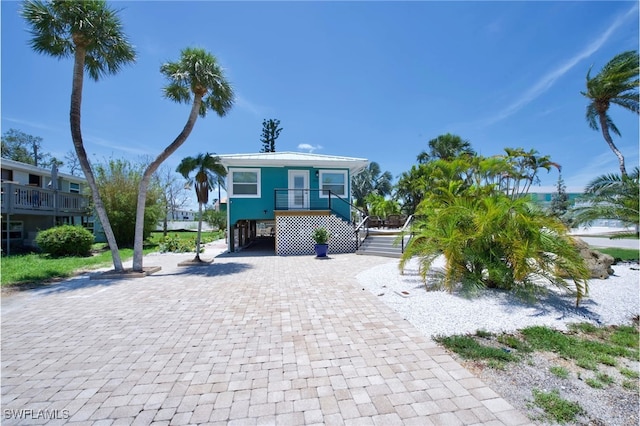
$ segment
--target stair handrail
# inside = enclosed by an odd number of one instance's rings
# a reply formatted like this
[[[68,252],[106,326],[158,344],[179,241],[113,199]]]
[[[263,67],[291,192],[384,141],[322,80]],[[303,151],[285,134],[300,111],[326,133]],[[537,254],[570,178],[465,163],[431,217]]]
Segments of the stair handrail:
[[[360,239],[359,237],[360,229],[364,227],[365,231],[363,242],[369,235],[369,231],[368,226],[364,226],[368,223],[369,217],[366,213],[347,199],[343,198],[339,195],[334,193],[333,191],[320,188],[316,189],[306,188],[307,189],[283,188],[274,188],[274,209],[279,209],[278,196],[278,192],[286,191],[287,193],[290,191],[305,191],[306,193],[313,192],[323,193],[327,195],[327,209],[338,217],[347,222],[353,224],[356,244],[356,251],[360,245]],[[332,199],[336,199],[348,205],[352,211],[354,210],[358,212],[360,218],[362,218],[360,223],[356,225],[356,220],[352,217],[348,218],[344,217],[335,207],[336,205],[334,201],[332,204]]]
[[[354,219],[352,222],[354,226],[354,234],[356,246],[356,250],[358,250],[361,244],[369,235],[369,227],[364,225],[368,224],[369,216],[365,212],[356,206],[348,200],[343,198],[329,190],[326,190],[329,196],[329,201],[333,197],[349,205],[353,210],[357,211],[362,219],[357,225]],[[365,231],[362,240],[360,238],[360,228],[364,228]],[[341,216],[338,212],[331,207],[331,201],[330,204],[330,210],[339,216]]]
[[[369,227],[365,225],[368,223],[369,217],[368,215],[364,217],[360,223],[356,225],[354,230],[356,245],[356,250],[358,250],[361,242],[360,241],[359,234],[360,236],[360,231],[363,227],[365,232],[364,237],[362,240],[363,242],[369,235]]]
[[[412,213],[407,219],[404,224],[400,231],[401,233],[401,252],[404,253],[405,246],[404,235],[405,237],[405,232],[408,227],[410,227],[411,223],[413,222],[414,216]],[[409,235],[409,240],[407,241],[407,245],[412,240],[414,233],[412,229]]]
[[[368,217],[365,212],[358,207],[356,206],[348,200],[334,193],[330,190],[322,190],[328,193],[329,199],[330,201],[332,197],[337,199],[345,203],[350,206],[350,208],[357,211],[360,215],[360,217]],[[331,211],[335,211],[333,212],[339,215],[339,214],[335,209],[331,208],[331,202],[329,206]],[[355,225],[355,220],[354,223]]]

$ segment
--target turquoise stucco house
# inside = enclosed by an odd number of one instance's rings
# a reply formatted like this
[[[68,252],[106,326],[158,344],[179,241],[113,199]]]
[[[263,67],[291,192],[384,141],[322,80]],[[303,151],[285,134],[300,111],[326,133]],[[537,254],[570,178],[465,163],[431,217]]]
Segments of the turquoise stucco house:
[[[314,246],[311,234],[315,227],[327,227],[331,235],[329,242],[330,253],[355,252],[356,247],[353,222],[356,209],[351,203],[351,177],[362,171],[369,164],[367,159],[296,152],[276,152],[270,153],[231,154],[217,155],[227,171],[227,192],[228,248],[231,253],[258,236],[275,237],[275,250],[278,255],[314,254]]]

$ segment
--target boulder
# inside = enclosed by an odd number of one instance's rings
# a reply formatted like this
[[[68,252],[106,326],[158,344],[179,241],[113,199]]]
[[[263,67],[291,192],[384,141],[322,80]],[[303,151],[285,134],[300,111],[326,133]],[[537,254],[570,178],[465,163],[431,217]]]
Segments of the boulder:
[[[591,274],[591,278],[606,279],[615,272],[611,267],[614,261],[613,257],[590,248],[589,244],[579,238],[574,237],[573,240],[576,247],[580,252],[581,256],[585,259],[588,268]]]

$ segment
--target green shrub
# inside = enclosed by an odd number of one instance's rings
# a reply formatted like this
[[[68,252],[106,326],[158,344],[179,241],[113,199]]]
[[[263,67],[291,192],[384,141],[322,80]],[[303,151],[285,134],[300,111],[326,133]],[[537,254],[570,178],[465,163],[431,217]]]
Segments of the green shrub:
[[[536,182],[538,170],[559,167],[546,156],[539,156],[535,150],[527,152],[521,148],[505,148],[506,155],[487,158],[480,156],[462,156],[447,160],[434,160],[420,166],[425,170],[421,178],[413,182],[414,186],[427,188],[415,213],[420,217],[412,226],[414,236],[405,249],[399,266],[401,270],[411,258],[417,257],[421,275],[425,279],[431,265],[438,256],[443,255],[446,263],[442,285],[451,292],[460,282],[468,291],[478,288],[494,288],[508,290],[530,299],[546,291],[549,283],[575,293],[577,304],[587,292],[589,273],[584,260],[568,235],[566,226],[557,218],[549,215],[534,203],[528,195],[529,188]],[[565,278],[571,279],[573,283],[569,284]]]
[[[512,199],[503,194],[491,192],[485,189],[462,189],[453,184],[448,188],[441,187],[422,202],[418,211],[428,219],[417,221],[416,234],[405,250],[400,263],[401,270],[412,257],[416,256],[420,264],[420,271],[424,280],[433,261],[441,254],[447,259],[443,285],[451,292],[458,282],[467,288],[497,288],[507,290],[531,298],[544,291],[549,283],[574,293],[577,304],[587,292],[588,271],[583,260],[567,235],[565,226],[556,218],[546,215],[526,198]],[[568,285],[565,275],[573,280],[573,285]]]
[[[70,256],[86,256],[90,254],[90,250],[94,240],[93,234],[81,226],[64,225],[38,232],[35,242],[45,252],[55,257]]]
[[[134,243],[138,189],[145,165],[133,163],[128,160],[111,159],[105,164],[95,164],[95,179],[117,243],[119,247],[132,247]],[[147,239],[155,228],[162,215],[162,210],[160,200],[163,189],[159,185],[155,178],[150,183],[148,188],[145,205],[143,235],[143,239]]]
[[[207,208],[203,213],[203,220],[212,227],[221,230],[225,230],[227,226],[226,218],[226,212],[222,211],[219,211],[212,209]]]
[[[181,238],[176,234],[172,235],[168,235],[160,239],[158,246],[160,252],[173,252],[178,253],[191,252],[195,252],[195,237],[187,238]]]
[[[317,244],[327,244],[328,241],[330,236],[326,228],[322,227],[319,227],[314,229],[312,233],[312,238],[315,242]]]

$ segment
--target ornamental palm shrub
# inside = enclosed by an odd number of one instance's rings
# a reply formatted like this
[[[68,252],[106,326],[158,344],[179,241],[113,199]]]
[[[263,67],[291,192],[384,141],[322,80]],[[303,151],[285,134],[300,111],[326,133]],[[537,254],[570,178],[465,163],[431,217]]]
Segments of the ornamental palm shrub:
[[[377,216],[384,218],[391,214],[400,214],[400,207],[399,203],[395,200],[391,199],[386,199],[384,196],[373,193],[371,193],[365,197],[365,201],[368,208],[369,214]]]
[[[421,276],[424,280],[432,263],[441,253],[446,258],[446,266],[442,284],[451,292],[458,282],[467,288],[487,287],[508,290],[527,296],[535,296],[551,284],[575,293],[577,305],[587,291],[588,269],[578,251],[574,246],[562,222],[539,209],[526,197],[512,198],[490,186],[467,186],[461,181],[454,180],[435,188],[419,206],[418,213],[425,217],[416,224],[416,235],[407,246],[400,263],[400,269],[404,270],[406,263],[414,256],[418,258]],[[563,278],[563,274],[573,280],[573,287]]]

